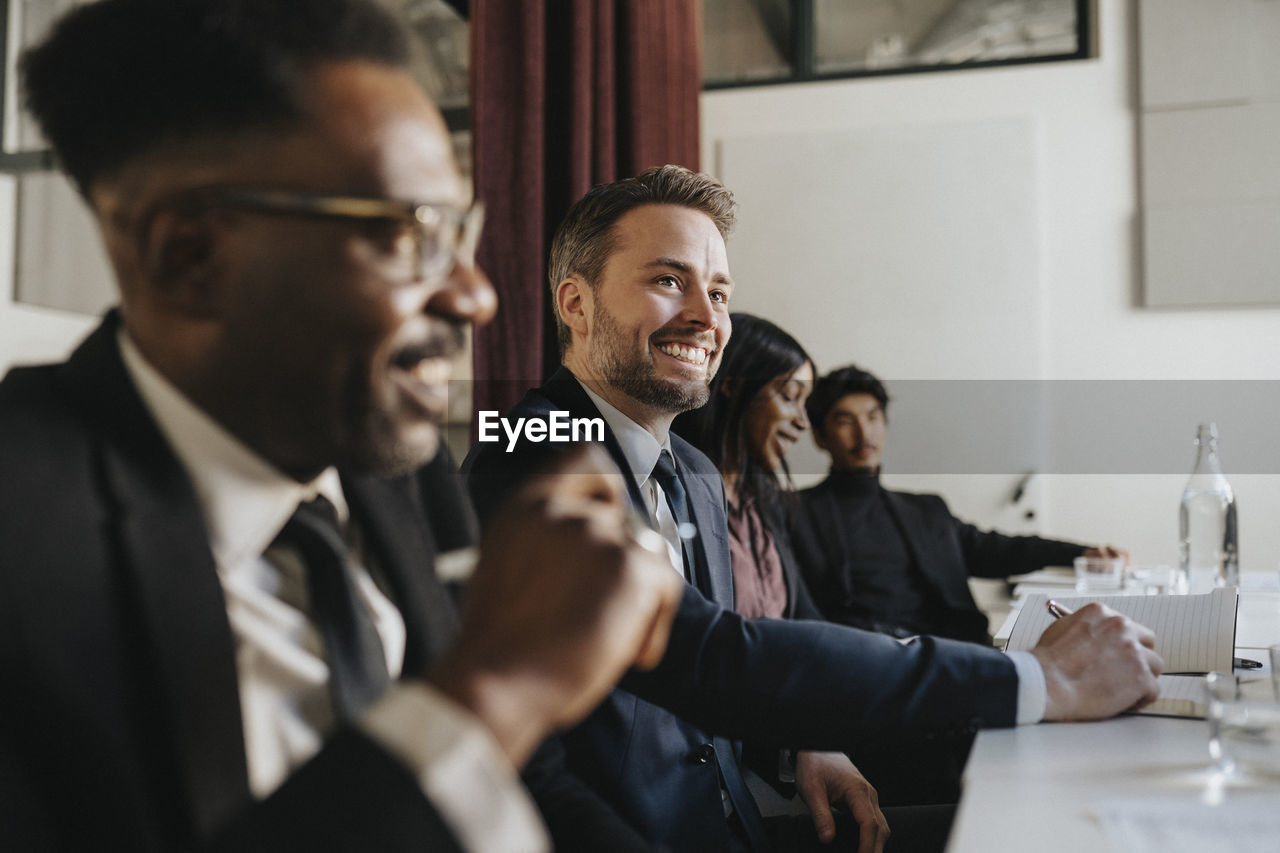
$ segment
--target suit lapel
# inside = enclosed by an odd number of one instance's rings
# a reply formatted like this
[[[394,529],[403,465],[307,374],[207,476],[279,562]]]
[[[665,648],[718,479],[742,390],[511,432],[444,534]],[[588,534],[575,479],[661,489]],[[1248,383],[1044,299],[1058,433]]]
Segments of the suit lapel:
[[[544,397],[557,407],[565,410],[573,417],[602,418],[600,412],[582,386],[569,370],[561,366],[540,390]],[[631,469],[616,437],[606,424],[604,435],[604,446],[626,482],[632,507],[648,519],[650,513],[638,485],[630,474]]]
[[[815,538],[822,550],[826,563],[824,574],[828,576],[838,570],[843,574],[844,560],[853,551],[848,540],[849,532],[848,522],[840,508],[835,489],[830,476],[813,491],[813,498],[809,506],[809,512],[814,524]],[[835,535],[818,535],[816,530],[824,530]]]
[[[757,507],[769,530],[774,531],[773,540],[781,565],[787,596],[787,603],[785,617],[790,619],[797,618],[796,611],[799,595],[799,581],[796,558],[792,547],[783,508],[779,502],[767,507]]]
[[[673,448],[681,465],[682,480],[685,484],[698,536],[696,542],[700,545],[705,574],[704,582],[699,584],[701,591],[722,606],[732,610],[734,605],[732,573],[726,522],[717,508],[721,506],[720,477],[694,474],[686,461],[688,451],[677,445],[678,437],[672,437]]]
[[[886,489],[881,490],[893,519],[899,529],[912,560],[923,570],[922,552],[920,538],[921,534],[928,528],[927,521],[910,502],[903,500],[902,496]]]
[[[141,711],[152,718],[148,727],[157,740],[172,739],[171,745],[157,747],[154,754],[169,767],[165,778],[177,778],[192,827],[207,841],[249,798],[234,649],[225,603],[200,510],[190,482],[129,381],[114,340],[118,321],[114,314],[75,352],[68,366],[68,381],[86,413],[107,437],[102,463],[116,535],[122,591],[136,611],[148,669],[139,682],[154,689],[159,705]]]
[[[900,494],[887,490],[883,490],[888,508],[897,525],[910,556],[921,576],[945,599],[950,599],[946,568],[942,562],[948,558],[933,545],[936,540],[931,519],[923,513],[917,505]]]
[[[413,479],[379,480],[363,477],[343,477],[344,489],[369,546],[390,588],[390,592],[405,621],[407,641],[404,675],[422,675],[453,638],[458,628],[456,610],[445,589],[434,573],[435,544]]]
[[[714,507],[721,504],[720,477],[691,475],[687,455],[693,451],[677,436],[672,436],[672,446],[689,499],[695,524],[699,531],[698,543],[701,547],[703,582],[696,584],[703,593],[722,605],[731,608],[733,604],[732,572],[730,567],[726,526],[722,518],[718,522]],[[599,411],[578,381],[567,368],[560,367],[541,389],[543,396],[556,406],[569,412],[572,417],[601,417]],[[605,426],[604,446],[625,479],[632,507],[646,519],[650,517],[648,507],[615,435]]]

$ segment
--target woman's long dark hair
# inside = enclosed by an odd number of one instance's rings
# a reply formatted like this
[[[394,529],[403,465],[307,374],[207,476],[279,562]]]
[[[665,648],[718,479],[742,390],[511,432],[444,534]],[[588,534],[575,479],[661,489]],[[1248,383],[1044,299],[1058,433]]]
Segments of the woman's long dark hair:
[[[732,313],[732,333],[717,374],[711,384],[709,402],[702,408],[680,415],[673,424],[673,430],[707,455],[721,472],[737,472],[737,493],[740,503],[752,498],[758,507],[763,508],[780,493],[777,475],[751,456],[746,431],[746,416],[758,394],[776,378],[789,374],[812,360],[802,346],[789,334],[767,320],[746,313]],[[783,478],[790,485],[790,473],[783,458]]]

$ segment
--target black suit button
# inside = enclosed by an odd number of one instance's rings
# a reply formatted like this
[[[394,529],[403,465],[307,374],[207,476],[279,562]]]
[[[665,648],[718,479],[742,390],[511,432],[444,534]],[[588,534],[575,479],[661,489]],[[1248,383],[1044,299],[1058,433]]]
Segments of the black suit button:
[[[711,763],[715,756],[715,750],[713,744],[702,744],[694,753],[694,760],[699,764],[706,764]]]

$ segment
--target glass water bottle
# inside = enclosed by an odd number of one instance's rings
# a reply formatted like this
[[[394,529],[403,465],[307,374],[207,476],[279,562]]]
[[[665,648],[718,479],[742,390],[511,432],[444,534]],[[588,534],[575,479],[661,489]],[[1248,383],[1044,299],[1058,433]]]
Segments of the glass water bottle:
[[[1179,513],[1180,568],[1183,577],[1195,589],[1203,589],[1211,578],[1214,586],[1239,586],[1237,522],[1237,508],[1231,487],[1222,471],[1218,453],[1218,431],[1215,423],[1199,424],[1195,441],[1197,452],[1194,469],[1182,495]]]

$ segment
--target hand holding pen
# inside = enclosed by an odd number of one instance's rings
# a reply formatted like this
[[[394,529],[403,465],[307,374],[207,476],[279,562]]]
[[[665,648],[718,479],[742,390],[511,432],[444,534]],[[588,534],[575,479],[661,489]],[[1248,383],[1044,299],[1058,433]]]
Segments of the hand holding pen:
[[[1163,668],[1163,661],[1154,650],[1155,636],[1149,629],[1098,603],[1089,603],[1075,612],[1054,601],[1046,604],[1056,621],[1048,627],[1032,651],[1041,665],[1045,680],[1047,696],[1044,718],[1048,720],[1085,720],[1107,718],[1119,712],[1147,705],[1158,696],[1157,677]]]
[[[1066,616],[1072,615],[1074,611],[1066,607],[1053,599],[1049,599],[1046,603],[1046,607],[1054,619],[1060,619]],[[1264,666],[1261,662],[1254,660],[1245,658],[1235,657],[1233,661],[1234,668],[1239,669],[1260,669]]]

